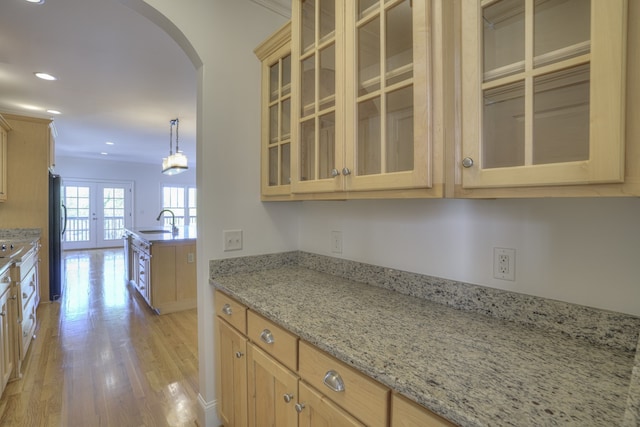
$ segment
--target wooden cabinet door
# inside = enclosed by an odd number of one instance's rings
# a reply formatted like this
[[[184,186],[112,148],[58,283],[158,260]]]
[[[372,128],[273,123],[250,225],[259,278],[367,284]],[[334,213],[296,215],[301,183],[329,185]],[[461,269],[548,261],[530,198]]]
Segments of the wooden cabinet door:
[[[14,349],[15,347],[11,327],[11,322],[10,320],[12,316],[9,295],[11,291],[7,290],[0,298],[0,382],[0,395],[12,374],[14,366]]]
[[[326,397],[319,393],[303,382],[299,383],[299,392],[298,407],[300,408],[299,427],[360,427],[364,425],[333,403]]]
[[[298,377],[282,365],[255,346],[248,344],[248,385],[249,427],[267,426],[294,427],[298,426],[298,415],[295,408],[298,391]]]
[[[455,425],[422,407],[397,394],[392,394],[391,427],[454,427]]]
[[[624,180],[627,1],[552,0],[543,2],[532,0],[505,0],[491,1],[463,0],[462,5],[462,137],[461,169],[463,188],[487,188],[608,183],[619,183]]]
[[[247,339],[221,319],[216,318],[217,328],[218,357],[217,370],[219,415],[225,427],[247,427]]]
[[[291,178],[291,24],[289,22],[254,50],[256,54],[262,63],[262,124],[261,147],[261,193],[263,197],[289,195]]]

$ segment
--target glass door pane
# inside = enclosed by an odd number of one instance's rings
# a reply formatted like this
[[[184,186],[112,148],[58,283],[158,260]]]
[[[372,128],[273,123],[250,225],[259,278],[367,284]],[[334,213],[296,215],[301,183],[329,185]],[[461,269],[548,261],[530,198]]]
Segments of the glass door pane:
[[[120,241],[124,233],[125,223],[125,188],[121,187],[103,187],[102,192],[103,211],[102,220],[102,242],[99,242],[99,246],[109,241],[117,240]]]
[[[91,185],[71,185],[63,186],[63,203],[66,208],[66,230],[63,236],[63,242],[65,249],[79,249],[94,246],[96,225],[94,209],[92,209],[92,202],[93,198]]]
[[[590,52],[590,32],[591,6],[589,0],[535,0],[534,13],[534,63],[537,67],[567,59]]]

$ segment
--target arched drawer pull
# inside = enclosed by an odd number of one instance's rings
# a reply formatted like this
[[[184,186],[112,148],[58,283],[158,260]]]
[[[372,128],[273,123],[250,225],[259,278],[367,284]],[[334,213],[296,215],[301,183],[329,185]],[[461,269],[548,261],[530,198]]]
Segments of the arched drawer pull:
[[[229,304],[225,304],[222,309],[222,312],[227,315],[232,315],[232,309],[230,305]]]
[[[260,336],[261,340],[267,344],[273,344],[275,340],[274,339],[273,335],[270,330],[266,329],[264,329],[261,334]]]
[[[327,387],[336,392],[341,392],[345,391],[344,383],[341,377],[336,371],[331,370],[326,373],[324,377],[323,382]]]

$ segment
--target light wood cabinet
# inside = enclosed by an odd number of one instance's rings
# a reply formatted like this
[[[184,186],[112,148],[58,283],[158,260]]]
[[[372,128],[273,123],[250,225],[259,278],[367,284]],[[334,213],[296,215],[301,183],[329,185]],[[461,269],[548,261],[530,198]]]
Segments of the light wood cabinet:
[[[217,364],[218,398],[219,406],[218,413],[224,425],[228,427],[246,427],[248,418],[247,393],[247,338],[219,317],[216,318],[217,344],[218,353]]]
[[[433,413],[425,408],[395,393],[393,393],[391,403],[391,427],[454,427],[455,425]]]
[[[358,426],[385,427],[436,426],[441,427],[453,425],[422,407],[403,398],[396,403],[397,395],[390,399],[391,392],[388,388],[312,345],[300,339],[289,331],[249,309],[217,289],[215,295],[217,356],[216,361],[216,375],[218,382],[219,415],[226,427],[249,426],[254,427],[263,425],[313,427],[353,427]]]
[[[285,196],[290,194],[291,171],[291,50],[290,46],[291,30],[291,23],[289,22],[256,48],[255,52],[262,65],[262,124],[261,147],[261,193],[263,197],[270,196]]]
[[[0,115],[0,202],[3,202],[7,200],[7,176],[8,178],[7,170],[8,166],[7,163],[7,153],[8,133],[11,128],[4,118]]]
[[[435,47],[433,33],[437,27],[430,25],[435,14],[430,2],[413,2],[409,0],[379,1],[364,2],[346,1],[294,1],[292,8],[292,79],[293,83],[292,110],[293,135],[292,148],[292,193],[348,192],[423,188],[434,188],[432,196],[442,196],[442,141],[434,134],[433,93],[434,79],[432,59]]]
[[[564,186],[582,184],[622,183],[625,179],[625,101],[627,77],[627,0],[600,1],[570,0],[508,0],[488,1],[462,0],[462,144],[459,158],[461,191],[479,188]],[[564,189],[557,195],[571,195],[571,190]]]
[[[191,241],[150,242],[141,238],[134,233],[127,232],[128,238],[124,240],[129,259],[127,264],[129,271],[126,276],[130,284],[134,286],[150,307],[158,314],[162,314],[195,308],[197,304],[196,263],[196,244]]]
[[[298,394],[298,377],[283,365],[268,355],[251,342],[248,346],[248,365],[247,369],[248,383],[249,426],[256,427],[267,425],[287,427],[298,427],[298,415],[295,408]]]

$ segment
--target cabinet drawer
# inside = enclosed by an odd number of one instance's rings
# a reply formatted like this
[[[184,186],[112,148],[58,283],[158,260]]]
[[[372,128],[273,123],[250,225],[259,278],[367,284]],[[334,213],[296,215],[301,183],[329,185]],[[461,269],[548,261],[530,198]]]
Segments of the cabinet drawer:
[[[20,360],[23,360],[28,349],[35,332],[36,326],[36,313],[37,307],[35,303],[35,298],[31,298],[24,308],[22,314],[21,323],[20,352],[19,356]]]
[[[298,354],[297,349],[298,338],[294,335],[271,321],[249,310],[248,315],[248,324],[247,335],[253,342],[293,371],[297,370],[297,358]]]
[[[24,308],[30,301],[36,291],[37,274],[37,270],[34,266],[29,272],[20,283],[20,289],[22,304]]]
[[[10,269],[7,269],[4,273],[0,275],[0,295],[1,295],[7,290],[10,288],[11,282]]]
[[[25,280],[26,276],[30,271],[37,263],[39,251],[35,248],[31,248],[22,258],[22,261],[18,265],[20,272],[20,277],[15,279],[21,281],[21,282]]]
[[[389,389],[363,374],[307,343],[300,340],[299,349],[299,374],[303,380],[317,389],[365,424],[371,426],[386,426],[388,421]],[[336,391],[338,382],[337,378],[341,379],[343,386],[341,391]]]
[[[451,423],[435,414],[427,409],[400,395],[393,393],[392,396],[391,423],[391,427],[455,427],[455,424]]]
[[[215,309],[216,315],[228,322],[230,324],[242,333],[246,335],[247,327],[247,308],[243,305],[220,291],[215,291]]]

